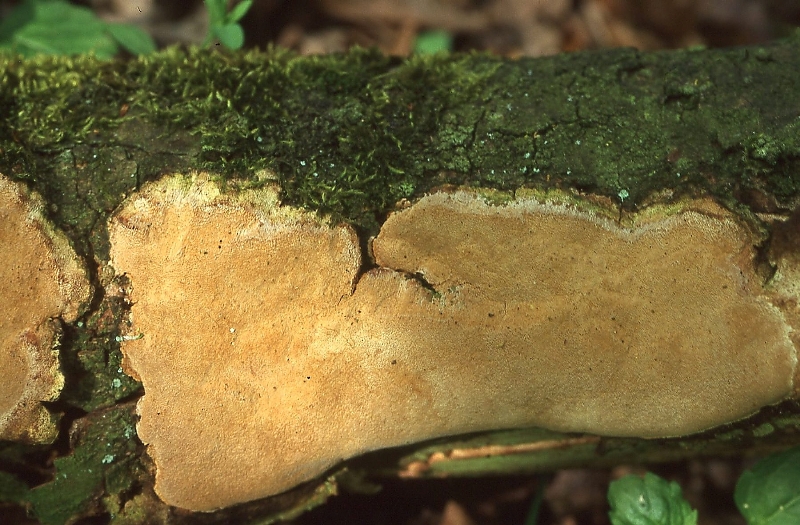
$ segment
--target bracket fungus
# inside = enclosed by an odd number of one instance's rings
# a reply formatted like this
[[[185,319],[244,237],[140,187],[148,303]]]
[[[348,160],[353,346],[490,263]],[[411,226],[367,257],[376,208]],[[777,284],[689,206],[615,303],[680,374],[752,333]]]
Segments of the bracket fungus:
[[[112,265],[129,277],[133,334],[123,346],[127,369],[144,383],[138,430],[156,464],[156,491],[165,502],[182,508],[206,511],[278,493],[318,476],[345,459],[372,450],[458,433],[535,425],[561,431],[654,438],[690,434],[747,416],[760,408],[791,396],[797,359],[792,327],[766,292],[754,268],[754,237],[734,215],[706,199],[652,207],[622,223],[562,194],[522,196],[494,207],[472,192],[435,193],[390,216],[373,242],[374,266],[364,272],[358,239],[347,225],[331,225],[310,213],[279,205],[273,189],[224,192],[205,176],[174,176],[148,186],[128,200],[110,223]]]
[[[77,317],[80,305],[88,301],[91,290],[83,268],[64,235],[55,231],[42,214],[42,202],[20,185],[0,175],[0,303],[3,312],[0,321],[0,368],[2,376],[0,383],[0,439],[34,443],[48,443],[55,439],[57,431],[56,419],[41,403],[57,399],[63,387],[64,378],[61,372],[57,347],[60,327],[55,317],[70,323]]]

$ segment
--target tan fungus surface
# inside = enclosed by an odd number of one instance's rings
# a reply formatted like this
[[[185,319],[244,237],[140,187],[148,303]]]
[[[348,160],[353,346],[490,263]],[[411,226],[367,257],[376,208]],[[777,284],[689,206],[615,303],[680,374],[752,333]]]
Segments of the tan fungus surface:
[[[124,343],[127,367],[144,381],[138,432],[157,464],[156,491],[169,504],[193,510],[209,510],[281,492],[318,475],[344,459],[370,450],[471,431],[529,426],[606,435],[653,437],[685,435],[740,418],[790,395],[797,356],[784,315],[764,295],[752,268],[752,239],[728,212],[704,200],[649,211],[621,226],[574,206],[528,198],[495,207],[468,193],[434,194],[388,219],[372,246],[378,267],[356,278],[361,262],[357,238],[347,226],[330,227],[309,214],[278,206],[273,192],[242,192],[236,197],[220,195],[216,185],[203,178],[174,177],[148,187],[128,201],[110,225],[113,266],[130,277],[134,334],[144,337]],[[437,292],[430,291],[410,274],[420,274]]]
[[[51,442],[55,437],[57,430],[53,416],[40,403],[55,400],[62,389],[64,380],[59,367],[57,344],[59,326],[53,318],[59,317],[68,322],[76,318],[80,304],[88,301],[90,289],[85,272],[65,237],[54,231],[43,216],[40,202],[20,185],[0,176],[0,304],[2,308],[0,319],[0,369],[2,376],[0,383],[0,439],[36,443]]]

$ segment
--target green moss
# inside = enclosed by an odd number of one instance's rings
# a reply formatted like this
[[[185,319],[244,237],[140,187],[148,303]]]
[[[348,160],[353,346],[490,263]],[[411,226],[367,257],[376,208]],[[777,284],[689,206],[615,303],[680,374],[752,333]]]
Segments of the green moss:
[[[768,435],[775,431],[775,427],[769,423],[764,423],[753,429],[752,433],[756,437],[763,437]]]
[[[99,512],[99,502],[107,491],[118,494],[131,488],[140,474],[139,452],[135,436],[133,406],[120,406],[109,410],[96,412],[81,420],[73,431],[74,448],[70,454],[55,460],[56,473],[53,480],[32,490],[30,496],[33,512],[43,525],[59,525],[80,516]]]
[[[254,180],[254,173],[267,168],[278,176],[285,202],[315,209],[372,230],[395,202],[449,182],[511,191],[519,187],[571,187],[615,197],[628,192],[622,206],[634,207],[653,192],[669,188],[680,193],[704,190],[726,195],[757,183],[787,202],[797,191],[800,163],[794,91],[800,66],[795,39],[766,48],[655,53],[619,50],[510,61],[482,55],[417,56],[403,61],[360,49],[341,56],[299,57],[281,50],[230,54],[173,48],[130,61],[102,62],[86,57],[0,58],[2,115],[0,171],[27,180],[52,203],[52,216],[79,243],[91,233],[93,241],[82,253],[97,249],[104,257],[102,223],[127,192],[164,173],[196,168]]]

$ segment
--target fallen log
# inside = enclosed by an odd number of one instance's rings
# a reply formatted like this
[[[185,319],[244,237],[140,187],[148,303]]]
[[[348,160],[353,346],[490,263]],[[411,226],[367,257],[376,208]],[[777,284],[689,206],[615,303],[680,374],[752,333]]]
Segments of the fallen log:
[[[366,50],[328,57],[297,57],[279,50],[232,55],[175,49],[129,61],[103,62],[88,58],[1,58],[0,173],[23,194],[41,201],[47,227],[68,240],[92,290],[77,316],[55,312],[64,385],[57,400],[41,399],[61,431],[32,433],[51,445],[4,442],[0,454],[6,499],[25,506],[46,524],[99,513],[182,520],[192,511],[213,511],[204,520],[288,515],[321,501],[353,477],[505,474],[714,455],[761,453],[798,443],[797,301],[800,273],[798,39],[756,48],[645,53],[615,50],[511,61],[480,55],[391,59]]]

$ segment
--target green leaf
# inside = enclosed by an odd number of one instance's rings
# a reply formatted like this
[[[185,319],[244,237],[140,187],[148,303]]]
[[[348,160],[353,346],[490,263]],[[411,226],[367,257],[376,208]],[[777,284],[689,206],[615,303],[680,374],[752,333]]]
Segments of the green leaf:
[[[155,43],[148,33],[133,25],[112,23],[107,25],[107,29],[115,41],[119,43],[126,50],[135,55],[147,54],[155,51],[156,47]]]
[[[25,1],[13,9],[0,23],[0,45],[6,46],[10,46],[14,34],[27,25],[35,18],[35,9],[34,2],[29,1]]]
[[[800,525],[800,446],[787,451],[771,455],[760,461],[751,469],[744,472],[737,483],[734,496],[737,506],[749,525]]]
[[[71,55],[93,52],[100,58],[110,58],[119,51],[117,45],[106,31],[106,26],[89,8],[73,5],[63,0],[27,0],[16,8],[9,17],[0,24],[0,46],[9,48],[23,55],[48,54]]]
[[[669,482],[651,473],[647,473],[643,479],[637,476],[630,475],[611,483],[608,493],[608,497],[611,508],[609,515],[612,525],[697,525],[697,511],[692,509],[683,497],[680,486],[674,482]]]
[[[227,0],[203,0],[209,13],[209,22],[210,26],[214,26],[222,24],[225,19],[227,5]]]
[[[234,23],[239,21],[248,11],[251,7],[253,2],[252,0],[243,0],[235,6],[228,14],[224,20],[228,23]]]
[[[240,49],[243,45],[244,41],[244,32],[242,28],[239,24],[234,23],[214,28],[214,33],[222,45],[232,50]]]
[[[420,54],[433,54],[441,52],[448,52],[452,50],[453,38],[449,32],[441,30],[427,31],[419,34],[415,40],[414,47],[414,52]]]

